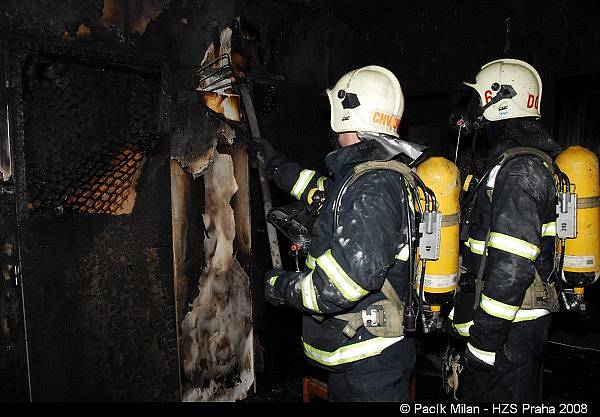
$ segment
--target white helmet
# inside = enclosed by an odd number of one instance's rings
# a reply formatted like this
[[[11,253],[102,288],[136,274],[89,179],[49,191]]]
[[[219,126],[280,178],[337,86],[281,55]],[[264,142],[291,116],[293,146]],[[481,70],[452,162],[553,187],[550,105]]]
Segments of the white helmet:
[[[404,97],[398,80],[391,71],[379,66],[367,66],[352,71],[344,75],[332,88],[327,90],[331,111],[331,117],[330,121],[332,130],[337,133],[361,131],[366,132],[381,133],[398,138],[398,129],[404,108]]]
[[[476,77],[476,82],[472,84],[464,82],[464,84],[476,90],[480,98],[481,105],[484,109],[483,115],[486,120],[493,121],[524,117],[541,117],[540,110],[542,91],[542,81],[537,71],[530,65],[524,61],[513,59],[499,59],[484,65]]]

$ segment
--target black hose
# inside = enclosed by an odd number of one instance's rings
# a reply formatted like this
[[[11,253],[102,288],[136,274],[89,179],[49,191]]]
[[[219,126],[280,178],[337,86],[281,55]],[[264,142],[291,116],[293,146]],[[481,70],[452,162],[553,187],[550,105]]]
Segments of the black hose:
[[[415,249],[415,245],[413,241],[413,227],[410,208],[407,208],[407,221],[408,225],[407,230],[407,243],[409,246],[409,257],[408,261],[409,275],[409,286],[407,292],[405,311],[405,320],[404,326],[406,331],[414,331],[416,327],[416,323],[414,322],[413,299],[413,292],[415,276],[414,275],[414,262],[416,253]]]
[[[419,295],[418,302],[419,310],[420,314],[424,314],[423,304],[424,292],[424,284],[425,274],[426,264],[426,260],[422,259],[421,262],[421,273],[419,287]]]
[[[564,288],[562,284],[562,273],[566,244],[565,239],[560,239],[561,245],[561,250],[559,259],[558,270],[556,274],[555,273],[556,278],[555,280],[558,293],[559,293],[564,303],[567,310],[571,310],[571,306],[568,301],[564,292]]]

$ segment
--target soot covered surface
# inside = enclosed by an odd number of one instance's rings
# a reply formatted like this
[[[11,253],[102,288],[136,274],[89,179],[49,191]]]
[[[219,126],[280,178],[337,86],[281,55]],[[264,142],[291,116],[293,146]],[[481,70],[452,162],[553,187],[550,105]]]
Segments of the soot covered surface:
[[[30,71],[27,75],[28,87],[24,95],[25,164],[27,168],[26,189],[29,202],[28,218],[24,224],[24,275],[27,279],[25,302],[28,318],[33,400],[177,400],[179,395],[174,303],[172,278],[168,143],[160,138],[158,124],[159,79],[152,75],[66,62],[53,62],[57,69],[51,72]],[[129,208],[130,214],[115,216],[111,210],[82,215],[81,206],[69,205],[69,197],[80,191],[91,191],[101,177],[111,178],[124,167],[135,175],[120,187],[136,195]],[[125,149],[134,149],[138,157],[125,158],[125,163],[117,157]],[[96,201],[105,202],[114,193],[104,190]]]

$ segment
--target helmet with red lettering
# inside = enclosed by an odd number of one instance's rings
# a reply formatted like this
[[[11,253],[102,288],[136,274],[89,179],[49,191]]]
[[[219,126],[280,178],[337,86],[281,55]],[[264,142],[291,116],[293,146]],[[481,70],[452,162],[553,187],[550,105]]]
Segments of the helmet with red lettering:
[[[523,61],[514,59],[499,59],[484,65],[476,76],[476,83],[462,83],[475,89],[480,98],[480,103],[483,117],[489,121],[494,121],[524,117],[541,117],[540,110],[542,91],[542,81],[537,71],[529,64]]]
[[[371,65],[351,71],[346,74],[331,88],[326,91],[330,102],[331,114],[330,122],[332,130],[337,133],[350,132],[363,132],[380,133],[398,138],[398,130],[404,107],[404,97],[398,80],[392,72],[382,67]]]

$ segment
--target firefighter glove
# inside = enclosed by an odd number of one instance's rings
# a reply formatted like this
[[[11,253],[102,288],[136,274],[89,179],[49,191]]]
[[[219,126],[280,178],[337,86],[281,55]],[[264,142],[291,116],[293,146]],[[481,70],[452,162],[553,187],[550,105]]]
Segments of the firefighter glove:
[[[279,292],[277,284],[277,281],[283,272],[281,269],[270,269],[265,275],[265,290],[264,292],[265,296],[265,300],[273,305],[277,305],[284,304],[284,298]]]

